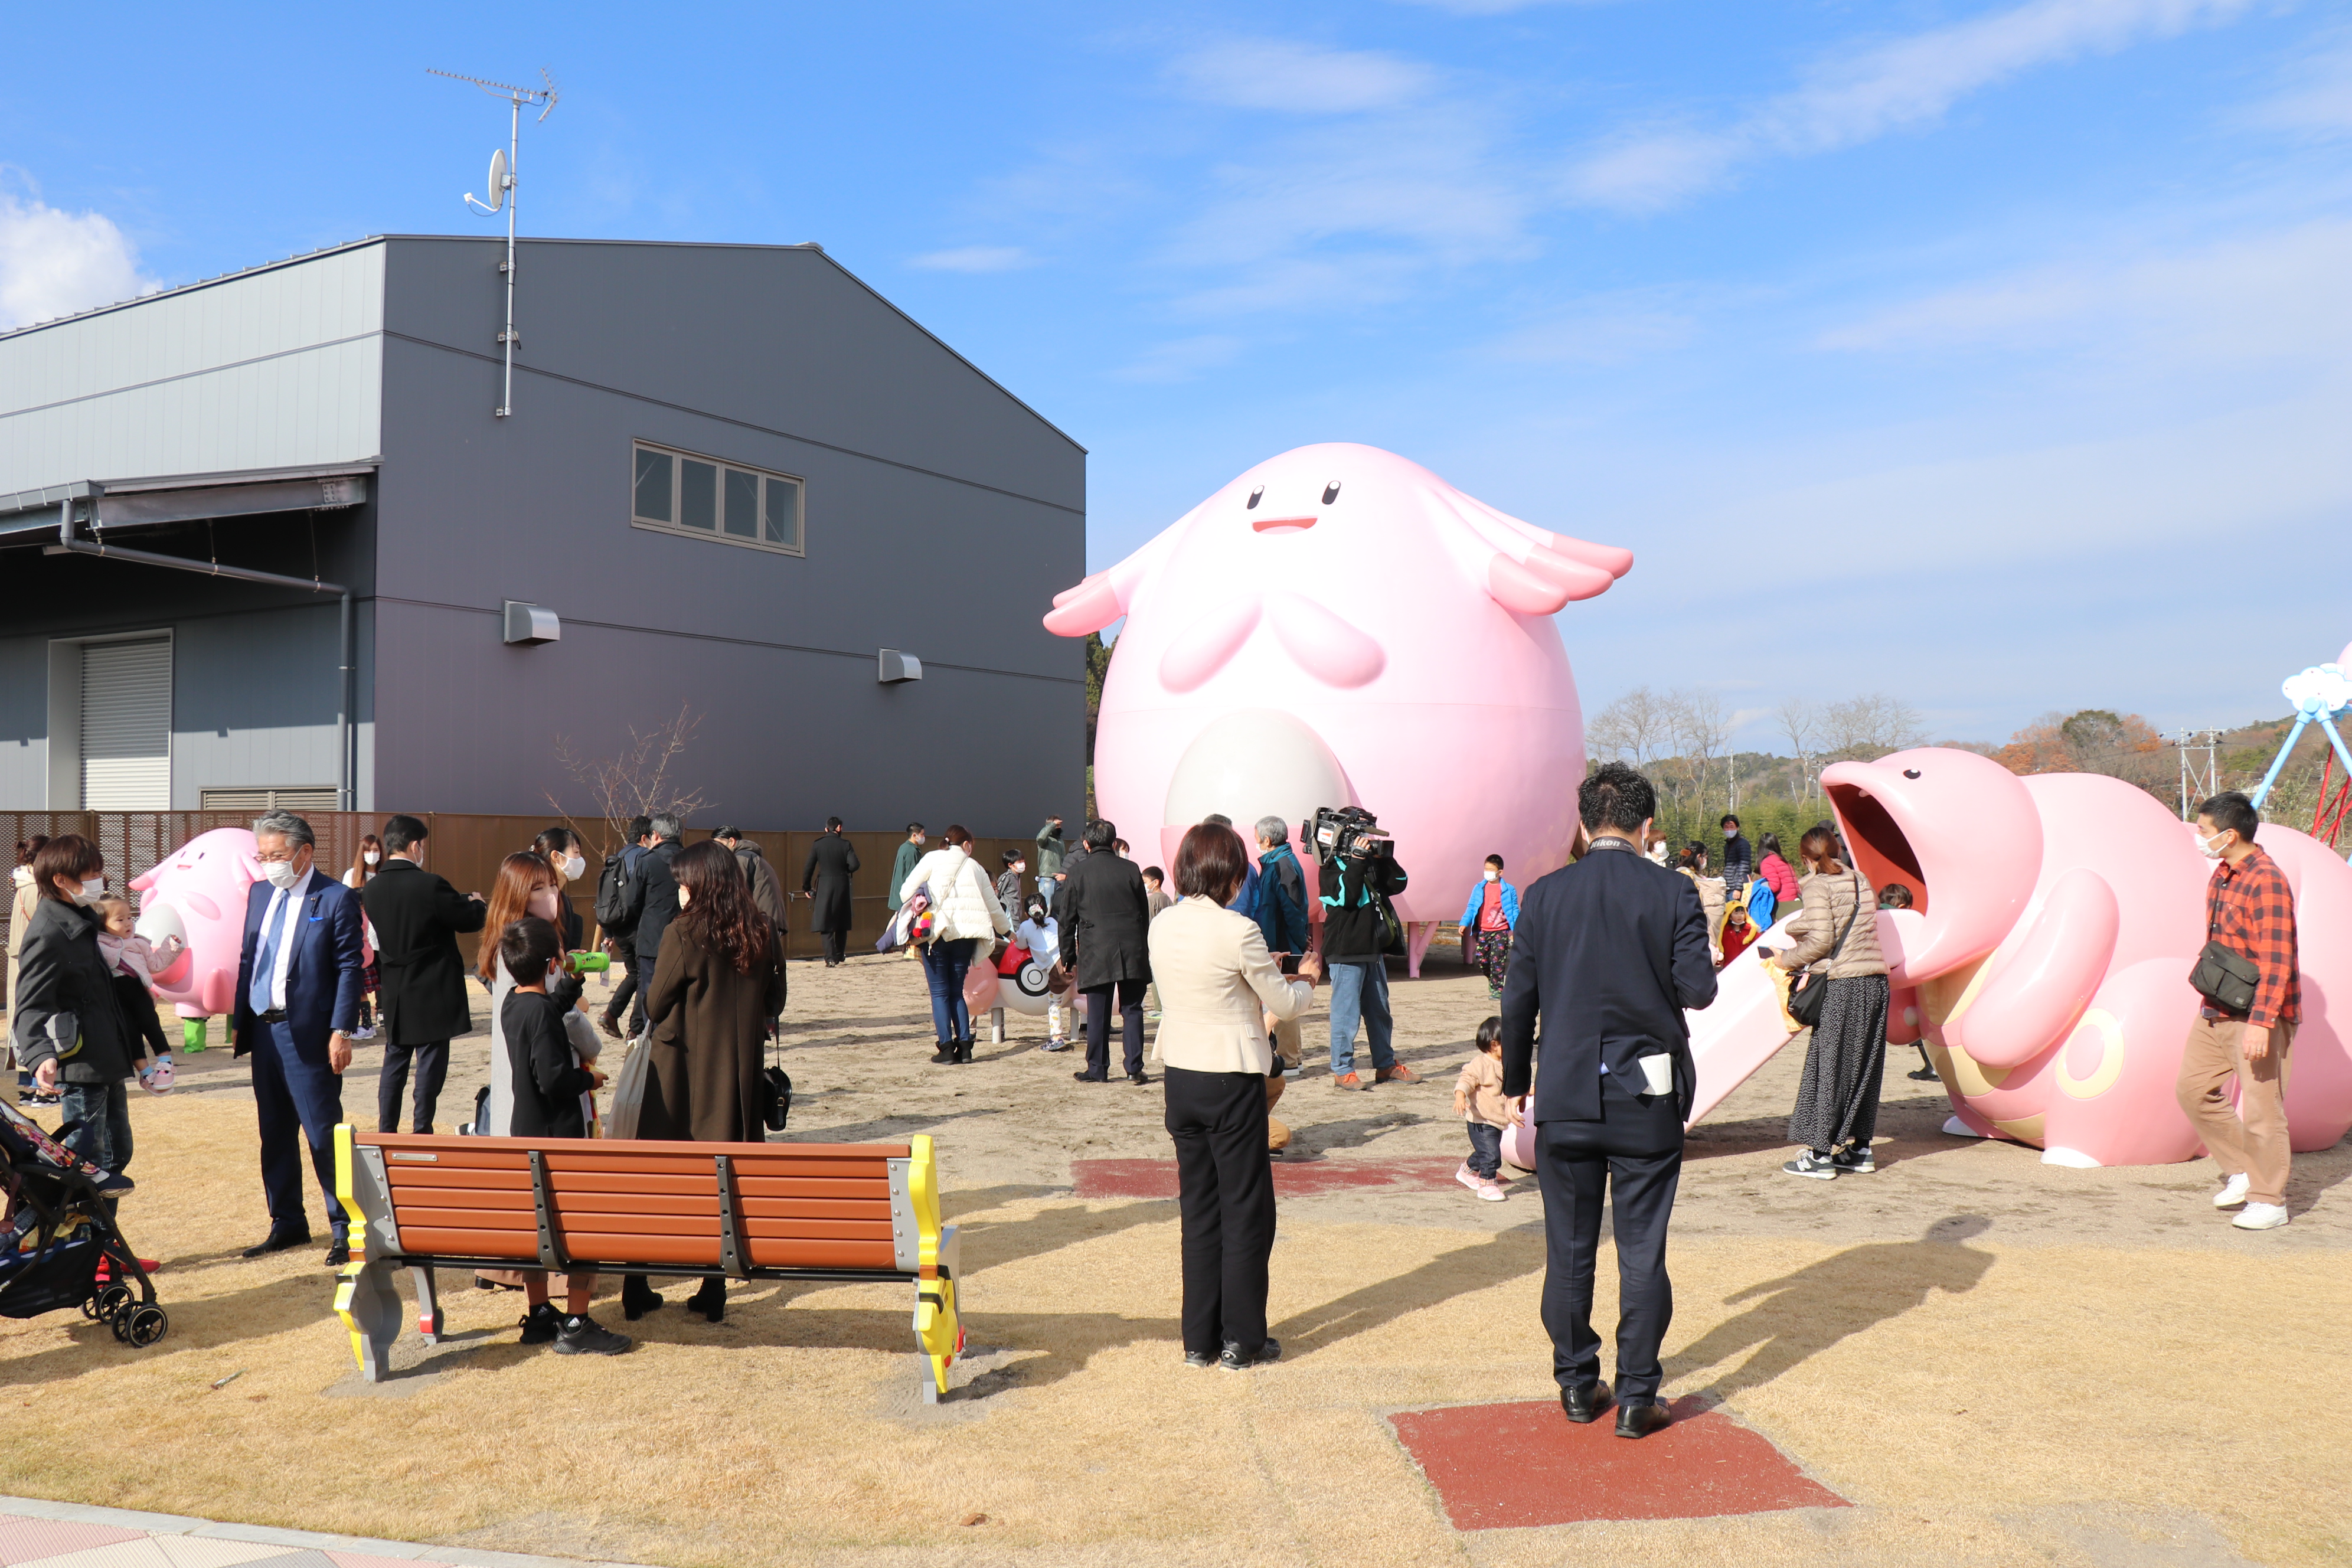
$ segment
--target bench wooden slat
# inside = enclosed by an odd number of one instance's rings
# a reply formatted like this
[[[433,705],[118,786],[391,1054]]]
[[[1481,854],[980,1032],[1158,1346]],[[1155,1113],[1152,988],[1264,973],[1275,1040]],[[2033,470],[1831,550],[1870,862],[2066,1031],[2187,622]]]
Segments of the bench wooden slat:
[[[670,1176],[577,1172],[551,1172],[551,1184],[558,1194],[655,1194],[716,1198],[716,1170],[699,1176]],[[738,1174],[737,1191],[747,1199],[853,1199],[888,1202],[890,1191],[887,1175],[857,1179],[747,1177]],[[387,1173],[394,1194],[400,1198],[415,1192],[466,1191],[519,1193],[528,1199],[531,1190],[529,1173],[426,1167],[396,1168]]]
[[[575,1255],[581,1235],[708,1238],[714,1249],[719,1241],[716,1218],[645,1214],[600,1214],[566,1219],[561,1235],[565,1250]],[[893,1232],[887,1217],[879,1220],[790,1217],[744,1219],[742,1229],[751,1240],[802,1238],[891,1242]],[[412,1232],[425,1234],[454,1229],[530,1233],[536,1257],[536,1215],[530,1212],[422,1209],[403,1211],[399,1219],[404,1241]]]
[[[557,1191],[556,1211],[572,1224],[582,1215],[641,1213],[702,1217],[715,1226],[720,1211],[717,1196],[686,1197],[654,1194],[567,1194]],[[410,1217],[431,1211],[457,1210],[534,1215],[535,1205],[530,1193],[441,1188],[411,1188],[395,1194],[395,1223],[444,1223]],[[740,1211],[748,1217],[768,1219],[806,1218],[889,1221],[893,1213],[887,1196],[866,1199],[781,1199],[746,1198],[739,1200]]]
[[[912,1145],[802,1142],[731,1143],[667,1140],[561,1140],[543,1142],[539,1146],[549,1149],[572,1146],[640,1153],[692,1155],[706,1159],[715,1153],[726,1153],[734,1158],[807,1155],[898,1159],[911,1157]],[[484,1144],[500,1142],[471,1136],[354,1131],[355,1144],[392,1150],[482,1152]]]
[[[420,1228],[402,1231],[403,1247],[410,1253],[465,1258],[489,1258],[516,1259],[534,1266],[539,1258],[535,1231],[504,1231],[479,1229]]]

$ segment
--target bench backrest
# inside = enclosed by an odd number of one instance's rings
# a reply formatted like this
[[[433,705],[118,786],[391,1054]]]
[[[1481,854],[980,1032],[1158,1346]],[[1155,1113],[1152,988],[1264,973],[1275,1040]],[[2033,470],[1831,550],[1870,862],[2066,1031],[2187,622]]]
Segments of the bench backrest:
[[[939,1224],[929,1138],[909,1145],[691,1142],[386,1134],[352,1131],[339,1156],[350,1164],[345,1186],[366,1223],[369,1253],[511,1261],[526,1265],[676,1265],[690,1268],[810,1268],[918,1275]]]

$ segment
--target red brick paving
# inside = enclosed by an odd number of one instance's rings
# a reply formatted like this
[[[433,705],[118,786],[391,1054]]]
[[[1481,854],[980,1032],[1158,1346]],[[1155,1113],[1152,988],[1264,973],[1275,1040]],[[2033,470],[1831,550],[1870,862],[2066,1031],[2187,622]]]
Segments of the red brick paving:
[[[1276,1192],[1281,1196],[1307,1196],[1344,1190],[1381,1188],[1438,1190],[1454,1186],[1454,1174],[1462,1162],[1454,1159],[1418,1157],[1394,1160],[1322,1160],[1308,1162],[1276,1162],[1273,1166]],[[1177,1163],[1171,1159],[1095,1159],[1072,1162],[1076,1196],[1081,1199],[1116,1198],[1175,1198],[1178,1194]],[[1532,1180],[1512,1184],[1534,1192]],[[1465,1189],[1465,1201],[1476,1201]]]
[[[1808,1478],[1769,1440],[1694,1397],[1672,1402],[1675,1424],[1640,1441],[1613,1436],[1614,1409],[1589,1426],[1569,1424],[1556,1399],[1407,1412],[1390,1417],[1399,1438],[1435,1488],[1449,1521],[1458,1530],[1529,1527],[1591,1521],[1716,1517],[1809,1507],[1846,1507],[1847,1501]]]

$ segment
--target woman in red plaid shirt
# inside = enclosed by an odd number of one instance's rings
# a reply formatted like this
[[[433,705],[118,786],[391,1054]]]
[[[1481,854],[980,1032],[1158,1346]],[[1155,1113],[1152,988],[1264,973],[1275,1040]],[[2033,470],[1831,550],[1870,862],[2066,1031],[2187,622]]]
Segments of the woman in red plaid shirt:
[[[2246,795],[2233,791],[2217,795],[2200,805],[2196,828],[2200,852],[2218,862],[2207,892],[2209,937],[2255,965],[2260,974],[2251,1005],[2243,1014],[2229,1011],[2204,998],[2184,1050],[2178,1087],[2178,1100],[2224,1175],[2224,1184],[2212,1200],[2217,1207],[2244,1206],[2232,1224],[2249,1231],[2274,1228],[2288,1222],[2284,1194],[2292,1156],[2283,1100],[2287,1055],[2299,1016],[2297,941],[2293,893],[2278,865],[2253,842],[2260,819]],[[2238,1106],[2232,1110],[2227,1092],[2233,1078],[2239,1088]]]

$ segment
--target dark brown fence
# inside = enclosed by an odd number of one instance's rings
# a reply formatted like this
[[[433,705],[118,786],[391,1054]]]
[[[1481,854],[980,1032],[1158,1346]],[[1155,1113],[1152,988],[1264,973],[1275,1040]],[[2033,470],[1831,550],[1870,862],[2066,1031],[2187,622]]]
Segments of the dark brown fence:
[[[10,847],[37,835],[80,834],[97,842],[105,858],[107,881],[117,891],[192,838],[217,827],[250,827],[251,813],[191,811],[150,813],[0,811],[0,826]],[[424,863],[462,890],[488,894],[504,855],[529,847],[535,835],[556,820],[544,816],[416,813],[429,827]],[[861,863],[854,880],[850,952],[870,952],[888,917],[889,874],[903,833],[847,833]],[[380,830],[386,813],[304,813],[318,838],[318,865],[338,877],[352,865],[360,837]],[[816,831],[745,830],[745,837],[758,841],[786,889],[797,890]],[[593,903],[602,864],[597,847],[603,825],[585,823],[587,870],[568,890],[593,938]],[[822,952],[822,942],[809,929],[811,904],[794,900],[789,921],[788,956],[813,957]],[[1034,845],[1026,839],[976,838],[972,847],[992,882],[1001,868],[1002,851],[1012,847],[1034,858]],[[709,836],[696,829],[687,836],[691,842]],[[461,939],[470,959],[473,939]]]

